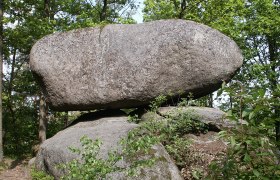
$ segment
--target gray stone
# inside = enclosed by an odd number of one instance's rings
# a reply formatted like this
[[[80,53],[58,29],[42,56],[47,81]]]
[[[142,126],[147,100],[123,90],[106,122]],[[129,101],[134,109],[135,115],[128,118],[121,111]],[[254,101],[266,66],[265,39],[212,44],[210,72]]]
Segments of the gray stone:
[[[35,165],[37,169],[45,171],[49,173],[58,179],[66,172],[57,168],[57,165],[71,161],[72,159],[79,158],[79,156],[69,151],[68,147],[80,147],[80,138],[85,135],[93,139],[100,139],[103,143],[100,150],[100,158],[105,159],[109,151],[119,147],[118,143],[120,139],[126,136],[129,131],[138,126],[137,124],[129,123],[127,121],[127,117],[123,116],[116,117],[111,117],[99,118],[98,120],[90,121],[80,122],[62,131],[61,131],[51,138],[45,141],[40,148],[35,161]],[[163,179],[181,180],[180,172],[162,145],[159,144],[152,147],[152,151],[155,157],[160,157],[152,167],[146,167],[139,170],[142,173],[137,177],[126,177],[124,173],[115,173],[108,175],[114,179],[112,180],[129,179],[144,180],[159,179]],[[125,161],[122,165],[128,164]]]
[[[192,92],[195,97],[199,97],[217,90],[224,81],[228,81],[241,66],[243,59],[239,48],[233,40],[216,30],[204,25],[190,21],[180,20],[161,20],[147,23],[130,25],[107,25],[103,27],[81,29],[68,32],[49,35],[40,40],[33,46],[30,56],[30,66],[37,76],[46,94],[48,102],[53,109],[62,111],[67,110],[112,109],[136,107],[149,104],[149,102],[159,95],[185,96]]]
[[[164,119],[165,118],[156,113],[152,111],[149,111],[145,113],[140,116],[141,121],[139,122],[146,122],[150,120],[163,121]]]
[[[28,161],[28,165],[29,167],[33,167],[35,164],[35,159],[37,158],[34,157],[32,158]]]
[[[169,106],[171,107],[160,107],[158,110],[158,114],[164,117],[169,117],[176,116],[181,113],[190,113],[197,117],[195,119],[199,120],[204,123],[210,125],[212,129],[213,128],[217,130],[232,128],[236,126],[236,122],[230,120],[226,118],[226,113],[218,109],[206,107],[196,107],[192,106],[186,107],[175,107]]]

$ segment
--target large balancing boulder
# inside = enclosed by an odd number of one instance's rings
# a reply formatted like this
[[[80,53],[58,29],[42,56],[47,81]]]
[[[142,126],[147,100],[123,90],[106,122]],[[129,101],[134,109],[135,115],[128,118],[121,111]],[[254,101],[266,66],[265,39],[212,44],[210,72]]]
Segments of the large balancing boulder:
[[[234,41],[220,32],[209,27],[195,22],[182,20],[161,20],[147,23],[130,25],[109,25],[93,28],[80,29],[63,33],[57,33],[44,37],[33,46],[30,56],[30,67],[37,75],[46,94],[51,107],[56,110],[70,110],[109,109],[128,108],[146,105],[158,95],[186,96],[191,92],[196,98],[217,90],[224,81],[228,81],[241,66],[243,59],[240,50]]]
[[[80,159],[81,157],[69,150],[69,147],[77,147],[81,150],[83,150],[79,139],[85,135],[90,138],[101,140],[102,144],[98,153],[98,157],[94,160],[101,159],[106,160],[110,151],[117,149],[121,151],[122,147],[119,143],[121,139],[126,137],[129,131],[130,131],[138,126],[137,124],[129,123],[128,124],[126,116],[117,116],[113,117],[108,117],[98,118],[92,121],[84,121],[85,119],[78,123],[58,133],[54,136],[43,143],[40,148],[35,161],[35,166],[37,169],[45,171],[52,175],[57,179],[58,179],[67,174],[67,170],[58,167],[75,159]],[[124,179],[139,180],[165,179],[172,180],[182,180],[180,172],[169,155],[161,144],[156,144],[151,147],[148,154],[143,154],[143,151],[136,155],[136,159],[142,160],[151,158],[155,160],[155,163],[151,166],[138,167],[136,170],[135,176],[128,176],[122,171],[118,171],[107,174],[106,179],[120,180]],[[120,167],[123,169],[131,167],[131,158],[124,156],[123,160],[117,161],[116,166]],[[93,169],[102,167],[85,167],[88,168],[92,168],[92,172],[96,170]],[[93,151],[85,151],[89,153]],[[86,177],[83,179],[91,179]],[[90,119],[90,116],[86,117]]]

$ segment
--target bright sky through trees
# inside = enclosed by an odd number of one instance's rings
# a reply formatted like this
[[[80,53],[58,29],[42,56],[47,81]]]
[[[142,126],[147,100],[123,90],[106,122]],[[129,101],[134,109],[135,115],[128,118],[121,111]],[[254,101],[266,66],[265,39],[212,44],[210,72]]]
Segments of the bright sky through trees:
[[[137,0],[137,4],[139,4],[139,7],[136,12],[134,16],[133,14],[133,20],[134,18],[137,22],[138,23],[142,23],[143,21],[143,12],[142,11],[144,7],[143,0]]]

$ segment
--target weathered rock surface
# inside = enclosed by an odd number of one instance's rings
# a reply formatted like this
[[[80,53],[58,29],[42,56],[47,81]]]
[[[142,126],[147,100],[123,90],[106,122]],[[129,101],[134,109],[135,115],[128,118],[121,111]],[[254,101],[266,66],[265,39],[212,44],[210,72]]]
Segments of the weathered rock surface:
[[[236,126],[236,123],[227,119],[226,117],[226,113],[218,109],[206,107],[197,107],[193,106],[185,107],[175,107],[169,106],[171,107],[162,107],[158,109],[158,113],[162,116],[167,117],[178,116],[178,114],[183,113],[190,113],[195,116],[197,116],[194,118],[202,122],[211,126],[210,128],[211,128],[219,130],[224,129],[231,128]]]
[[[141,119],[142,121],[146,121],[150,119],[152,119],[160,121],[164,121],[167,119],[165,118],[170,118],[175,117],[182,113],[190,113],[193,117],[193,118],[202,122],[208,125],[210,129],[210,130],[219,131],[223,129],[225,129],[232,128],[236,126],[236,122],[230,120],[226,118],[226,113],[220,110],[214,108],[204,107],[186,106],[188,107],[167,106],[169,107],[162,107],[158,108],[157,112],[148,112],[141,115]],[[241,123],[245,124],[247,122],[243,121],[238,122]]]
[[[183,156],[184,160],[184,164],[179,164],[181,171],[182,176],[186,179],[195,179],[193,172],[199,169],[203,173],[201,179],[206,179],[207,173],[211,171],[209,168],[210,163],[214,160],[218,160],[225,156],[227,147],[226,143],[219,138],[218,133],[220,130],[224,130],[236,127],[236,123],[231,121],[226,118],[226,113],[220,110],[212,108],[204,107],[195,107],[191,106],[187,107],[175,107],[170,106],[168,107],[162,107],[158,108],[156,112],[147,112],[141,115],[140,117],[142,121],[140,122],[146,122],[150,120],[155,120],[163,123],[167,123],[171,120],[186,113],[190,115],[191,119],[195,120],[200,121],[208,125],[206,133],[185,134],[183,138],[189,139],[191,142]]]
[[[205,95],[218,89],[223,81],[228,81],[242,64],[242,55],[236,43],[218,31],[207,26],[190,21],[180,20],[162,20],[147,23],[131,25],[108,25],[104,27],[80,29],[64,33],[57,33],[47,36],[40,40],[33,46],[30,56],[30,67],[37,75],[46,93],[48,101],[53,109],[60,110],[85,110],[99,108],[111,109],[135,107],[147,104],[157,96],[162,95],[184,96],[191,92],[197,97]]]
[[[109,151],[118,147],[118,143],[121,138],[126,136],[129,131],[138,126],[137,124],[129,123],[127,121],[127,117],[123,116],[118,116],[114,117],[109,117],[101,118],[97,120],[91,121],[80,122],[58,133],[53,137],[45,141],[41,147],[36,158],[35,163],[36,168],[46,171],[52,175],[57,179],[62,176],[65,172],[60,169],[55,168],[59,164],[68,162],[75,158],[80,158],[75,154],[69,151],[68,147],[80,147],[80,138],[85,135],[93,139],[99,138],[103,143],[100,150],[100,157],[105,159]],[[160,157],[158,161],[150,168],[143,168],[138,172],[141,172],[140,176],[136,177],[125,177],[123,173],[115,173],[111,176],[113,180],[126,179],[137,179],[141,180],[160,179],[164,179],[181,180],[180,172],[176,166],[167,153],[162,145],[156,145],[151,148],[153,148],[154,156]]]

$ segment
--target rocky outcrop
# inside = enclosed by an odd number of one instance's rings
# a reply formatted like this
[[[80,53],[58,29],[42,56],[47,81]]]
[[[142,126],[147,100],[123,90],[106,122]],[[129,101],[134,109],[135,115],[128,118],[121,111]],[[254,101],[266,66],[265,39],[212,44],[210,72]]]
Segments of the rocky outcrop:
[[[121,138],[126,137],[128,132],[138,126],[137,124],[129,123],[127,121],[127,117],[120,115],[121,116],[100,118],[93,121],[84,121],[84,120],[91,116],[84,117],[83,121],[76,124],[58,133],[54,136],[43,143],[39,151],[35,161],[35,165],[37,169],[43,170],[51,174],[57,179],[67,172],[56,167],[60,164],[63,164],[76,158],[80,158],[78,155],[71,152],[67,147],[81,147],[80,142],[80,138],[85,135],[93,139],[100,139],[103,143],[100,149],[100,158],[106,159],[110,150],[119,148],[119,142]],[[153,156],[159,158],[152,167],[146,167],[139,169],[137,177],[126,177],[124,173],[116,173],[109,175],[113,180],[128,179],[150,180],[153,179],[167,179],[178,180],[182,179],[178,169],[169,156],[162,145],[159,144],[152,147]],[[129,162],[121,162],[122,166],[126,166]],[[143,158],[140,154],[138,158]]]
[[[247,122],[243,120],[239,120],[238,122],[233,121],[228,119],[226,113],[218,109],[206,107],[186,106],[182,107],[174,106],[170,106],[166,107],[162,107],[158,108],[156,112],[151,112],[151,111],[144,113],[141,114],[140,118],[142,122],[144,122],[152,119],[157,121],[161,121],[165,122],[166,120],[175,118],[181,114],[186,113],[190,114],[193,120],[199,121],[207,125],[208,129],[209,130],[213,131],[217,131],[224,130],[236,127],[237,123],[243,124],[247,124]]]
[[[228,81],[242,64],[242,55],[236,43],[221,33],[207,26],[190,21],[180,20],[163,20],[146,23],[131,25],[109,25],[102,27],[81,29],[63,33],[57,33],[47,36],[40,40],[33,46],[30,56],[30,66],[37,76],[47,96],[48,101],[53,109],[62,111],[67,110],[112,109],[136,107],[149,104],[151,100],[160,95],[167,95],[184,97],[192,92],[195,97],[203,96],[218,89],[223,81]]]
[[[236,126],[236,123],[226,118],[226,113],[218,109],[206,107],[194,107],[196,106],[180,107],[171,106],[169,107],[162,107],[158,109],[158,113],[160,116],[172,118],[172,117],[177,116],[181,113],[191,113],[195,119],[200,121],[208,125],[210,129],[216,130],[218,131],[223,129],[232,128]]]
[[[156,112],[149,112],[145,113],[140,116],[143,123],[148,121],[153,120],[165,123],[170,123],[170,121],[178,119],[178,117],[183,117],[190,118],[195,121],[203,122],[206,126],[207,131],[203,133],[189,133],[184,135],[184,138],[189,140],[191,142],[183,156],[184,162],[180,164],[181,174],[185,179],[195,179],[194,172],[198,171],[202,173],[200,178],[204,179],[210,171],[209,167],[210,163],[214,160],[218,160],[224,157],[226,153],[227,145],[221,138],[219,138],[218,132],[222,130],[227,130],[227,129],[236,127],[236,122],[228,120],[226,116],[226,113],[220,110],[212,108],[204,107],[196,107],[192,106],[180,107],[168,106],[170,107],[162,107],[158,108]],[[245,123],[245,121],[240,121],[240,123]]]

